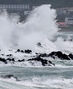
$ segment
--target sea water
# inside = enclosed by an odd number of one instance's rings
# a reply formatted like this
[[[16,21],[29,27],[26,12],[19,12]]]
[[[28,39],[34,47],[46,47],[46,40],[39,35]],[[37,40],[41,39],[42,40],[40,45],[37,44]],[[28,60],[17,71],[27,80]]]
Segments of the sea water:
[[[73,67],[64,67],[64,68],[57,66],[59,67],[38,67],[40,68],[36,67],[23,67],[25,68],[17,67],[2,67],[2,69],[0,71],[0,76],[3,75],[12,74],[16,77],[17,77],[19,81],[17,81],[17,80],[13,78],[9,79],[1,79],[0,77],[0,89],[72,89],[73,87]]]
[[[50,8],[50,5],[43,5],[33,10],[28,17],[28,18],[25,23],[21,23],[15,18],[14,20],[9,18],[8,14],[6,13],[1,14],[0,19],[0,50],[1,48],[2,52],[7,53],[7,50],[10,49],[14,50],[18,48],[25,49],[23,50],[27,49],[27,48],[32,50],[34,54],[35,52],[42,53],[49,53],[53,51],[57,51],[58,50],[67,53],[72,53],[73,51],[73,42],[68,41],[64,41],[62,37],[61,39],[62,36],[57,39],[55,40],[57,41],[52,41],[55,36],[56,34],[57,36],[58,27],[56,23],[55,17],[56,19],[56,14],[55,10]],[[52,61],[57,65],[53,66],[49,66],[43,67],[41,65],[37,66],[30,66],[32,67],[27,66],[23,66],[16,64],[9,65],[1,64],[0,65],[0,89],[73,89],[73,61],[71,60],[68,61],[64,60],[56,59]],[[42,48],[36,46],[36,45],[39,41],[42,45]],[[11,75],[13,76],[9,78],[7,77],[4,77],[9,75]],[[64,33],[60,34],[63,35],[63,34]],[[52,60],[51,57],[50,60]],[[12,53],[14,52],[13,50]],[[68,35],[70,35],[69,33]],[[15,56],[17,56],[16,54]]]

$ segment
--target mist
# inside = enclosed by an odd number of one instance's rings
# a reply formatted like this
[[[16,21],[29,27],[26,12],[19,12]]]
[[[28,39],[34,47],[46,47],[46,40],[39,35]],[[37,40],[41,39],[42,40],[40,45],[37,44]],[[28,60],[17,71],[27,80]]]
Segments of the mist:
[[[9,18],[9,15],[6,13],[2,13],[0,16],[0,45],[1,49],[17,49],[19,48],[24,50],[26,49],[30,49],[34,51],[40,51],[38,50],[42,51],[40,50],[44,51],[41,49],[45,48],[44,52],[47,48],[48,49],[51,51],[56,50],[56,45],[55,47],[54,43],[50,40],[53,39],[56,34],[58,30],[58,26],[57,26],[55,18],[56,18],[56,11],[50,7],[52,6],[50,5],[46,4],[48,5],[42,5],[38,7],[31,11],[25,22],[23,23],[17,22],[19,21],[19,17],[17,16],[13,17],[12,15],[12,18]],[[40,42],[42,46],[42,48],[37,47],[37,43]]]

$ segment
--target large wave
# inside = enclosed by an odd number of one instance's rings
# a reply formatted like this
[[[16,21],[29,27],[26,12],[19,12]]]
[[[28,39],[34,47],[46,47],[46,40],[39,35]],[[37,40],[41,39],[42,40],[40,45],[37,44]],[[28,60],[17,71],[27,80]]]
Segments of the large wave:
[[[1,49],[8,49],[13,48],[11,49],[15,48],[26,49],[30,49],[34,51],[38,51],[37,50],[42,52],[40,47],[39,50],[36,45],[36,44],[40,42],[44,47],[44,50],[42,51],[45,51],[45,49],[49,49],[51,51],[56,50],[56,48],[54,44],[50,41],[54,36],[58,30],[56,23],[56,19],[55,21],[56,15],[56,11],[50,7],[52,6],[50,5],[42,5],[38,7],[31,11],[30,15],[29,15],[24,23],[17,22],[20,20],[16,18],[18,17],[17,16],[14,18],[15,17],[9,18],[9,15],[6,13],[2,13],[0,16],[0,45]]]

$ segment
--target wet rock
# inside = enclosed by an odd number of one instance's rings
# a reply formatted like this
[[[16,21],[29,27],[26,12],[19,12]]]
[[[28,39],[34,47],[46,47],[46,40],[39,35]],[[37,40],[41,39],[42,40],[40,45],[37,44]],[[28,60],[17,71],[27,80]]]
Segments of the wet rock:
[[[16,52],[19,52],[24,53],[26,51],[19,49],[18,48]]]
[[[24,53],[24,50],[21,50],[22,53]]]
[[[55,66],[55,64],[53,63],[51,63],[53,62],[49,60],[49,63]]]
[[[7,58],[8,62],[9,61],[15,62],[15,59],[13,58]]]
[[[24,51],[26,52],[24,53],[31,53],[32,51],[28,49]]]
[[[73,54],[69,54],[68,56],[73,60]]]
[[[0,61],[6,64],[7,64],[7,62],[5,58],[0,58]]]
[[[48,57],[48,54],[45,53],[43,54],[38,55],[41,57]]]
[[[17,49],[17,52],[20,52],[20,49]]]
[[[63,59],[67,60],[69,60],[71,59],[67,56],[69,55],[63,54],[61,58],[61,59],[65,60]]]
[[[54,58],[55,59],[57,57],[61,59],[62,60],[70,60],[69,56],[66,54],[64,54],[60,51],[56,52],[53,52],[48,55],[50,57]]]
[[[4,78],[9,78],[14,77],[14,76],[10,74],[8,75],[0,76]]]
[[[42,45],[39,41],[37,44],[37,46],[42,47]]]
[[[37,61],[41,62],[43,66],[49,65],[50,64],[54,65],[52,62],[42,58],[39,56],[35,57],[37,58],[28,59],[28,61]]]
[[[20,60],[17,61],[19,62],[24,62],[26,60],[24,59]]]
[[[59,52],[52,52],[47,56],[53,57],[58,56],[56,57],[61,57],[62,53],[63,52],[57,51]]]
[[[11,57],[12,55],[13,54],[9,54],[5,56]]]
[[[8,79],[13,78],[17,81],[20,81],[17,77],[11,74],[7,74],[9,75],[3,75],[0,77],[5,78],[10,78]]]

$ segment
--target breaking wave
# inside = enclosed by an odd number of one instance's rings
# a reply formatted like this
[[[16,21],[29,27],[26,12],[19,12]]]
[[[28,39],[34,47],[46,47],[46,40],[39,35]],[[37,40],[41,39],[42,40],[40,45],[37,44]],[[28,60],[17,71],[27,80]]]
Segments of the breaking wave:
[[[50,7],[52,6],[50,5],[42,5],[38,7],[33,10],[27,18],[25,22],[20,23],[19,20],[18,16],[13,17],[9,18],[9,15],[6,13],[5,12],[0,15],[0,45],[1,49],[13,49],[17,48],[24,49],[30,49],[34,51],[41,51],[41,47],[40,50],[38,49],[36,45],[37,45],[38,42],[43,43],[41,44],[45,46],[44,49],[45,51],[45,49],[49,49],[49,51],[51,51],[56,50],[56,46],[54,45],[52,41],[49,40],[53,39],[54,36],[58,30],[58,29],[55,18],[56,18],[56,11]]]

